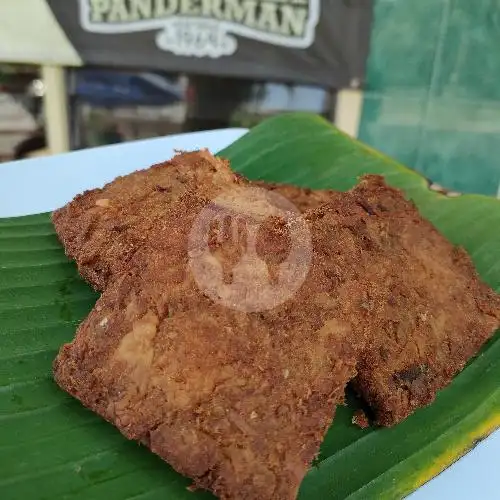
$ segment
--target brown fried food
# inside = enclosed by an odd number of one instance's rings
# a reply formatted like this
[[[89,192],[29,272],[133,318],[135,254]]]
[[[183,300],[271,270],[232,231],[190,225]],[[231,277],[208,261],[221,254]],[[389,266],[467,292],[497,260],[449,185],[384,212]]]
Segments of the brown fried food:
[[[54,212],[52,217],[58,236],[63,244],[67,255],[76,261],[80,273],[96,290],[103,290],[117,269],[122,269],[135,253],[148,239],[148,235],[155,226],[164,221],[169,206],[190,190],[196,189],[201,196],[213,197],[225,186],[237,180],[225,161],[216,159],[207,150],[174,156],[170,161],[153,166],[116,179],[101,189],[87,191],[62,208]]]
[[[325,300],[321,249],[314,253],[310,272],[301,289],[285,304],[265,313],[239,311],[215,303],[200,292],[188,267],[188,236],[195,219],[206,204],[206,200],[188,192],[170,207],[168,231],[157,226],[148,245],[134,255],[131,268],[113,280],[79,329],[73,343],[63,346],[54,364],[55,376],[60,386],[116,426],[126,437],[142,442],[181,473],[193,478],[195,485],[210,490],[223,499],[254,500],[295,499],[300,484],[332,420],[336,404],[343,401],[345,384],[355,375],[355,363],[366,340],[360,335],[355,336],[342,304]],[[261,236],[257,243],[261,252],[277,255],[287,251],[287,221],[273,217],[268,223],[268,233]],[[229,239],[213,241],[216,251],[233,244]],[[226,249],[225,256],[235,253]]]
[[[380,176],[367,176],[350,193],[331,193],[331,201],[317,209],[306,212],[305,217],[310,222],[315,252],[322,256],[321,274],[315,278],[316,291],[329,306],[332,317],[342,316],[352,329],[353,335],[370,339],[367,348],[359,358],[354,386],[374,410],[378,425],[390,426],[400,422],[418,408],[431,403],[439,390],[445,387],[493,334],[500,324],[500,297],[480,280],[469,257],[463,249],[455,247],[440,234],[431,223],[422,218],[413,204],[405,199],[401,192],[387,186]],[[266,312],[263,317],[272,316],[274,312]]]
[[[236,355],[220,330],[229,325],[235,337],[259,338],[250,369],[254,369],[259,356],[282,356],[288,365],[293,358],[305,385],[312,384],[303,361],[286,349],[288,338],[303,337],[305,344],[300,356],[309,359],[314,341],[319,346],[316,357],[320,366],[333,370],[328,390],[340,390],[347,377],[354,376],[353,358],[357,365],[356,388],[374,409],[379,425],[392,425],[433,400],[437,391],[445,386],[493,333],[500,319],[500,298],[480,281],[468,256],[441,236],[397,190],[387,187],[379,176],[368,176],[351,193],[315,193],[283,185],[275,189],[301,207],[323,205],[304,214],[311,230],[314,251],[311,269],[303,287],[281,306],[258,313],[239,313],[216,305],[202,295],[187,270],[186,235],[198,211],[224,189],[250,185],[219,160],[215,160],[216,181],[212,182],[212,174],[196,173],[215,161],[192,152],[186,163],[190,176],[207,181],[202,187],[190,181],[171,198],[168,188],[159,196],[142,174],[104,190],[89,193],[55,215],[56,226],[69,254],[75,257],[83,274],[100,288],[110,285],[97,307],[106,307],[107,317],[113,313],[113,330],[96,338],[98,310],[83,324],[74,343],[63,348],[56,364],[56,376],[61,386],[116,425],[130,437],[150,443],[149,430],[163,426],[142,393],[126,405],[123,424],[121,414],[106,406],[136,393],[135,369],[111,361],[122,339],[150,309],[158,319],[158,332],[168,332],[169,324],[176,325],[174,337],[185,339],[187,332],[200,331],[203,337],[213,334],[203,324],[218,325],[222,346],[218,355],[233,359]],[[223,457],[201,474],[192,472],[189,460],[202,460],[191,448],[189,454],[182,441],[152,448],[181,472],[193,476],[198,484],[230,499],[250,480],[226,466]],[[263,225],[258,246],[270,269],[282,263],[289,251],[287,226],[273,219]],[[277,498],[290,498],[298,485],[288,475],[275,477],[276,489],[253,489],[243,490],[248,498],[263,498],[272,493]],[[291,435],[264,439],[270,445],[258,457],[274,475],[278,472],[271,457]],[[232,266],[241,254],[226,245],[211,247],[217,256]],[[127,303],[141,297],[143,312],[126,320]],[[317,450],[324,420],[318,417],[317,434],[305,447]],[[250,401],[260,378],[258,373],[244,372],[250,383]],[[201,433],[200,420],[192,417],[186,432]],[[348,367],[348,376],[329,358],[338,351],[343,353],[338,362]],[[306,437],[298,422],[293,439],[304,444]],[[121,384],[128,372],[127,388],[108,393],[106,388]],[[153,359],[170,355],[154,342]],[[298,400],[278,384],[296,412]],[[113,240],[113,225],[123,220],[128,222]],[[206,376],[200,354],[195,378]],[[140,194],[126,199],[129,181]],[[174,168],[181,173],[185,155],[174,161]],[[334,411],[335,397],[318,415]],[[261,473],[239,459],[250,475]],[[161,409],[162,414],[178,414],[179,408]],[[279,341],[275,345],[264,342],[267,334]],[[172,178],[168,168],[154,174]],[[187,350],[182,362],[192,370]],[[214,336],[204,343],[219,348]],[[235,438],[233,434],[220,438],[223,444]],[[244,441],[253,454],[258,449]],[[111,345],[102,343],[109,334]],[[329,343],[322,341],[326,330]],[[313,452],[301,456],[312,459]],[[147,388],[153,383],[147,375]],[[189,383],[185,392],[191,397]],[[125,284],[117,291],[118,281]],[[191,407],[182,416],[188,418]],[[347,344],[354,350],[346,353]]]
[[[370,425],[368,418],[364,411],[360,409],[359,409],[355,411],[355,412],[352,419],[352,423],[362,429],[367,429]]]
[[[445,387],[493,334],[500,324],[500,296],[480,280],[470,258],[462,248],[454,246],[439,233],[434,226],[420,215],[415,206],[404,198],[401,192],[386,185],[381,177],[369,176],[354,189],[352,194],[365,211],[362,225],[353,231],[362,236],[362,244],[366,252],[377,262],[379,251],[385,254],[376,275],[381,287],[387,291],[383,302],[368,291],[363,306],[365,313],[373,318],[373,345],[359,361],[358,372],[354,384],[375,412],[378,424],[388,426],[398,423],[418,408],[432,402],[438,390]]]
[[[59,238],[63,244],[68,257],[75,260],[81,275],[96,289],[102,291],[115,273],[123,268],[132,257],[144,244],[155,227],[168,219],[166,213],[171,205],[185,193],[195,190],[199,196],[213,199],[222,191],[233,184],[248,185],[248,181],[231,170],[227,161],[213,156],[207,151],[198,151],[175,155],[171,160],[116,179],[102,188],[87,191],[54,213],[52,218]],[[319,205],[328,200],[331,191],[313,191],[292,186],[271,185],[261,182],[251,183],[257,187],[275,190],[287,198],[301,210]]]
[[[251,181],[251,186],[268,190],[282,196],[291,202],[302,214],[308,210],[317,208],[331,201],[336,191],[326,189],[320,190],[313,190],[309,188],[305,188],[292,185],[276,183],[270,183],[263,181]]]

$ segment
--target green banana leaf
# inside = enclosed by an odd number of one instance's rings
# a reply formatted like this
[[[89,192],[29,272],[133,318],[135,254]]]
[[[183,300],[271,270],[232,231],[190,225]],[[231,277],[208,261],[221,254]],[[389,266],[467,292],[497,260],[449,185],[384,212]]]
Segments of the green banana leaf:
[[[5,499],[158,499],[165,500],[213,498],[208,492],[188,492],[189,482],[144,448],[123,438],[117,430],[93,414],[59,389],[52,380],[51,365],[59,346],[72,338],[79,323],[92,308],[97,296],[78,276],[75,266],[66,259],[50,222],[49,213],[32,216],[0,220],[0,498]],[[401,498],[437,474],[500,425],[500,337],[496,335],[432,405],[419,411],[398,426],[390,429],[359,429],[350,422],[357,402],[349,398],[349,404],[339,408],[335,422],[325,438],[319,458],[302,483],[299,497],[304,500],[329,499]],[[358,176],[365,173],[385,174],[387,182],[404,190],[426,216],[453,242],[464,246],[472,256],[483,279],[496,289],[500,288],[500,232],[491,228],[500,228],[500,200],[470,194],[452,198],[429,190],[426,179],[343,134],[319,117],[305,114],[291,114],[269,119],[219,154],[230,159],[234,169],[250,177],[320,188],[347,189],[354,185]]]

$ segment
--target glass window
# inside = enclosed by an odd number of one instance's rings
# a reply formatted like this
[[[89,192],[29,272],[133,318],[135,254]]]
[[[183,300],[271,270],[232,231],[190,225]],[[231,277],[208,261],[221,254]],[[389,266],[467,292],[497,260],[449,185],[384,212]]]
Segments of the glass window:
[[[180,76],[157,72],[126,72],[111,70],[85,68],[71,71],[70,80],[70,91],[72,140],[74,148],[90,147],[132,140],[166,135],[181,132],[185,117],[185,79]]]
[[[331,93],[324,88],[271,82],[259,82],[254,80],[209,76],[172,74],[157,72],[126,72],[114,70],[85,68],[72,71],[70,82],[73,148],[81,148],[177,133],[235,127],[252,127],[267,117],[279,113],[293,111],[308,111],[321,114],[327,117],[332,116]]]

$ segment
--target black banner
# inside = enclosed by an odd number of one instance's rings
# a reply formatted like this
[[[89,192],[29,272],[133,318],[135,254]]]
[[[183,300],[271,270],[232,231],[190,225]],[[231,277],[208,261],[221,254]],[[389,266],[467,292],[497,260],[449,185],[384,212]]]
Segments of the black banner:
[[[47,0],[56,18],[85,64],[180,72],[315,84],[333,88],[362,85],[368,51],[372,11],[371,0]]]

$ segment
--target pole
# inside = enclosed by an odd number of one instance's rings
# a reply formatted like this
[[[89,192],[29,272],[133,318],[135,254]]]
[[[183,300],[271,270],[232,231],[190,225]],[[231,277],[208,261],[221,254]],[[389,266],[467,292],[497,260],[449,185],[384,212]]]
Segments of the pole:
[[[357,138],[358,136],[363,104],[363,91],[353,85],[352,87],[340,90],[337,95],[335,111],[335,124],[338,128],[352,137]]]
[[[69,140],[68,97],[66,86],[65,71],[62,66],[44,65],[41,72],[43,81],[45,86],[44,103],[45,124],[46,136],[48,148],[51,154],[56,154],[68,151],[70,148]]]
[[[337,89],[332,88],[331,87],[329,91],[328,104],[328,110],[327,114],[328,118],[329,121],[334,124],[336,119],[336,109],[337,93]]]

